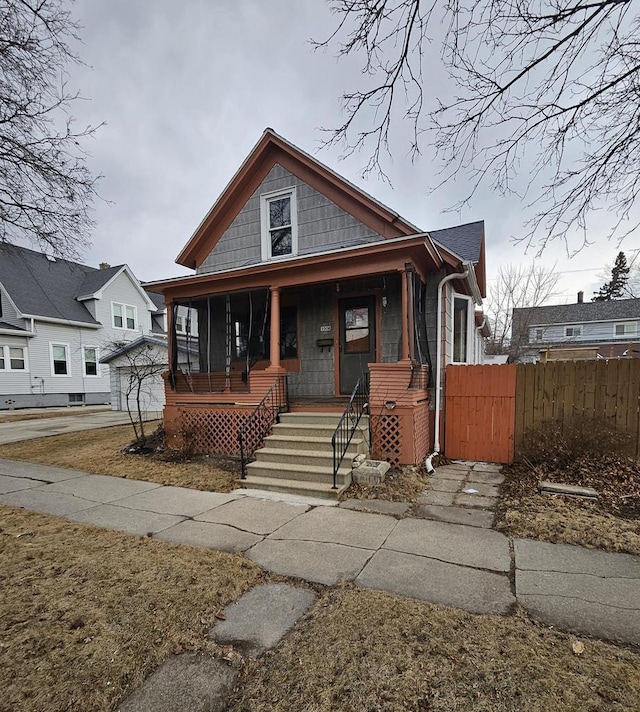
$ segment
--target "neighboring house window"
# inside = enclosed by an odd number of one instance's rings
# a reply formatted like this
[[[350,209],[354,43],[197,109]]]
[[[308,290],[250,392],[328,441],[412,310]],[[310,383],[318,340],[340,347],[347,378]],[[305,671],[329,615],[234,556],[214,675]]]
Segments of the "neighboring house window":
[[[26,349],[22,347],[13,347],[0,345],[0,370],[19,371],[27,371]]]
[[[565,328],[565,338],[574,338],[582,336],[582,326],[569,326]]]
[[[452,361],[455,363],[465,363],[469,361],[469,325],[470,301],[467,297],[455,296],[453,303],[453,354]]]
[[[539,342],[543,340],[544,332],[544,330],[540,328],[536,329],[535,330],[535,340]]]
[[[261,196],[262,248],[262,258],[267,259],[297,254],[297,227],[296,198],[295,187],[286,191]]]
[[[83,347],[84,375],[89,377],[94,376],[98,376],[98,351],[96,347]]]
[[[52,375],[57,376],[66,376],[70,375],[69,358],[69,346],[65,344],[51,344],[51,365]]]
[[[637,322],[627,322],[623,323],[615,324],[614,329],[614,335],[617,337],[621,337],[630,336],[635,337],[637,334]]]
[[[136,309],[134,306],[117,303],[112,303],[113,317],[113,324],[114,328],[133,330],[136,330],[137,319],[136,318]]]
[[[285,306],[280,309],[280,358],[297,358],[297,308],[293,306]],[[233,325],[234,333],[234,359],[246,359],[247,352],[249,328],[248,318],[244,317],[235,321]],[[251,340],[251,357],[269,358],[269,338],[264,344],[260,344],[260,335],[254,324]],[[260,319],[255,320],[259,323]]]

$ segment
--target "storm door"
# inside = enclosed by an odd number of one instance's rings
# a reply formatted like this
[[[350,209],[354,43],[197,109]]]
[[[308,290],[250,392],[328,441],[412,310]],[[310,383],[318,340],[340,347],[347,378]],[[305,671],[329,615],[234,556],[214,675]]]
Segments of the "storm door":
[[[371,296],[362,297],[339,300],[339,317],[340,333],[339,356],[339,385],[341,394],[350,395],[361,375],[368,372],[368,364],[376,361],[375,348],[375,298]]]

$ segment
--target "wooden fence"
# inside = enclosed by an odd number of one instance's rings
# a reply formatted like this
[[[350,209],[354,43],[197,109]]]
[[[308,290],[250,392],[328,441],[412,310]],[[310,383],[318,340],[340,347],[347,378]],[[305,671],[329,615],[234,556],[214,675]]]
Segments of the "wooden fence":
[[[448,366],[445,378],[445,454],[452,458],[510,463],[517,456],[527,432],[537,429],[544,423],[555,423],[562,428],[576,419],[586,419],[614,426],[631,437],[632,442],[628,453],[640,458],[640,358],[581,361],[562,361],[532,364],[477,366]]]

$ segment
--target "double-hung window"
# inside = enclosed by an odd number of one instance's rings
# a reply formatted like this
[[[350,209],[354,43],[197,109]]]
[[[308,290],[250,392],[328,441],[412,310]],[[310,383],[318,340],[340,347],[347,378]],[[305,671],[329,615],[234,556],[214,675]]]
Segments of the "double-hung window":
[[[577,338],[582,336],[582,326],[566,326],[565,329],[565,338]]]
[[[470,355],[471,342],[470,321],[473,313],[471,300],[467,296],[455,295],[453,301],[453,356],[452,361],[455,363],[467,363],[471,360]]]
[[[262,259],[268,259],[296,255],[298,250],[296,196],[295,187],[287,190],[261,195],[262,254]]]
[[[118,303],[112,303],[113,324],[114,328],[132,330],[136,330],[137,326],[136,311],[136,307],[129,305]]]
[[[614,325],[614,333],[615,337],[635,337],[637,334],[637,322],[626,322],[622,323],[618,323]]]
[[[23,347],[17,347],[5,345],[0,345],[0,370],[15,371],[27,371],[27,366],[26,349]]]
[[[84,376],[91,377],[98,376],[98,349],[95,347],[84,346],[83,349],[83,360]]]
[[[51,370],[52,376],[70,376],[69,352],[69,348],[68,344],[64,344],[50,343],[51,363]]]

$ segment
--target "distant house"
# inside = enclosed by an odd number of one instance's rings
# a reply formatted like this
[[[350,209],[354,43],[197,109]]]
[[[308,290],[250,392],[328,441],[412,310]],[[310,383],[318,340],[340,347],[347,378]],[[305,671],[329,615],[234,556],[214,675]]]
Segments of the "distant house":
[[[596,302],[584,302],[580,291],[577,303],[517,309],[513,309],[513,328],[511,344],[517,360],[523,362],[609,358],[640,358],[640,299],[615,300]]]
[[[263,450],[247,481],[277,488],[276,480],[300,478],[304,472],[323,482],[326,454],[324,439],[303,429],[313,420],[307,413],[321,411],[317,418],[335,424],[358,392],[371,418],[372,455],[395,464],[420,462],[428,451],[430,439],[430,395],[439,394],[436,375],[449,363],[474,363],[482,358],[483,325],[476,323],[475,309],[485,293],[485,238],[483,221],[427,232],[415,226],[268,128],[179,255],[177,262],[194,270],[194,275],[149,284],[149,288],[162,292],[169,309],[170,368],[166,383],[165,425],[170,442],[188,430],[201,451],[238,454],[240,430],[257,442],[265,435],[255,422],[263,411],[255,407],[286,383],[288,394],[278,405],[299,414],[298,435],[281,436],[269,455]],[[177,363],[174,334],[180,333],[179,307],[190,307],[197,316],[184,337],[197,349],[198,359],[188,370]],[[293,443],[316,448],[297,461],[280,449]],[[287,482],[290,491],[304,485]]]
[[[99,269],[66,260],[54,258],[26,248],[0,243],[0,409],[109,403],[111,399],[109,367],[101,364],[101,357],[115,348],[146,335],[163,333],[164,307],[160,295],[149,296],[126,264],[113,267],[103,264]]]

